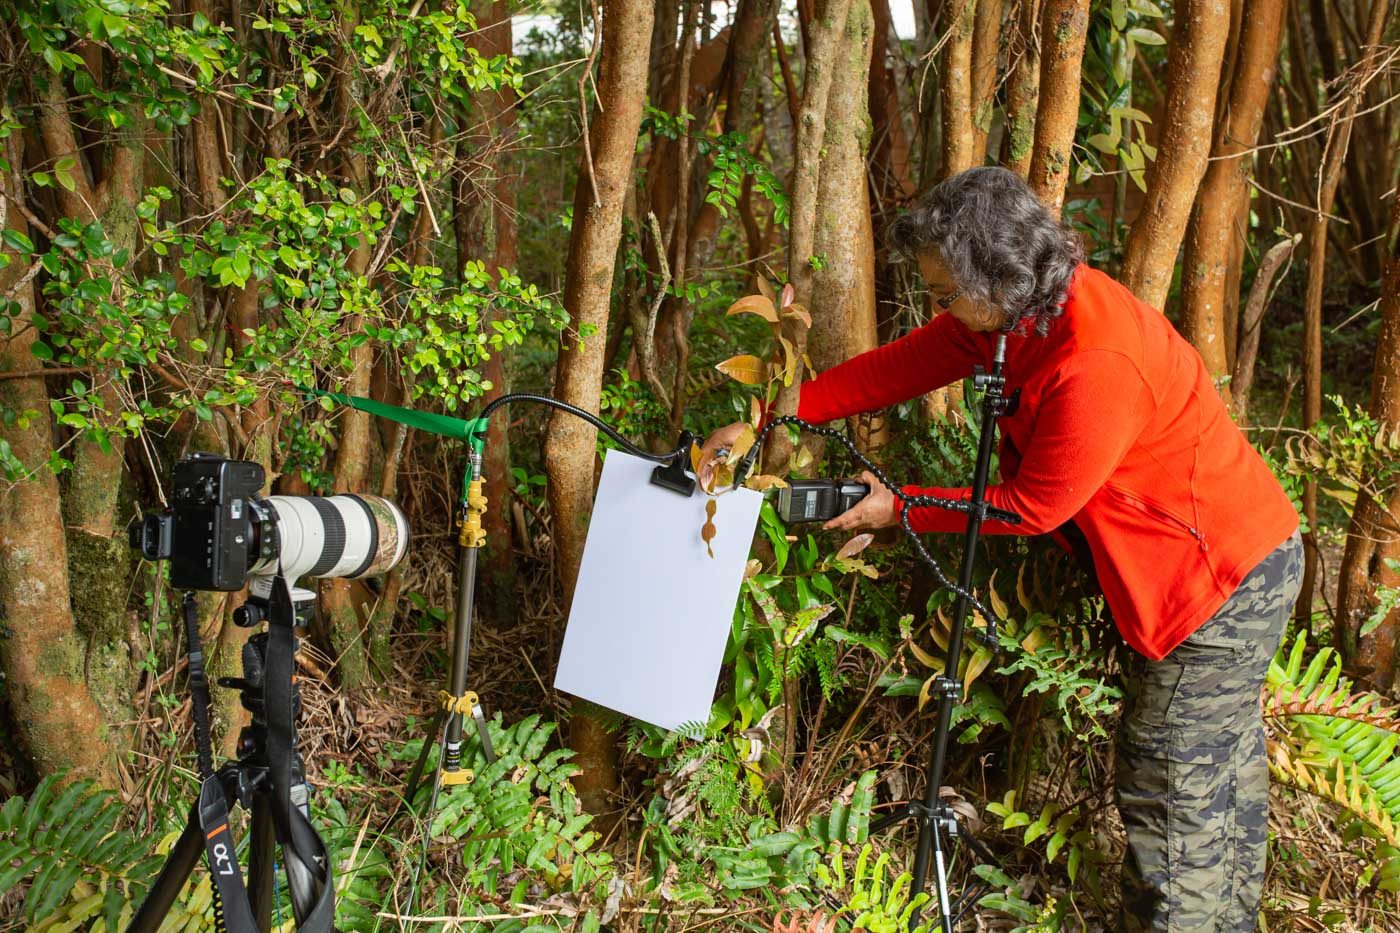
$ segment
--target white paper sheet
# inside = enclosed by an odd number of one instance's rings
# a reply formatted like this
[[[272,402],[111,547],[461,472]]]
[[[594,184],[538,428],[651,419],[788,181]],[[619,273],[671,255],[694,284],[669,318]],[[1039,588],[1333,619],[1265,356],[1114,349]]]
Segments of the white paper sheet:
[[[655,464],[613,449],[605,458],[555,680],[555,688],[672,731],[685,723],[707,722],[762,498],[759,492],[740,488],[718,498],[711,558],[701,537],[707,496],[697,489],[689,498],[649,482]]]

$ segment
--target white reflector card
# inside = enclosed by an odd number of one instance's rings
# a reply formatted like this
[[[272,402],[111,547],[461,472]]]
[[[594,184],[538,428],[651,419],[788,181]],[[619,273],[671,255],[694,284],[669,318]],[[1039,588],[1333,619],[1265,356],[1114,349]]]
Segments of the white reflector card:
[[[760,492],[741,488],[717,497],[711,557],[701,536],[708,496],[698,489],[688,497],[649,482],[655,464],[615,449],[606,453],[555,680],[556,688],[632,717],[671,730],[708,719],[762,499]]]

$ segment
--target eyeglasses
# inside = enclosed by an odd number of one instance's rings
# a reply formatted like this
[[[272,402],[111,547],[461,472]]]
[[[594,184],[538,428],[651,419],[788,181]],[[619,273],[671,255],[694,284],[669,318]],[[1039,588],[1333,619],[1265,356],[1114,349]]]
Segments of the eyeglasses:
[[[949,294],[935,299],[935,304],[941,309],[945,311],[947,310],[962,297],[962,289],[958,288]]]

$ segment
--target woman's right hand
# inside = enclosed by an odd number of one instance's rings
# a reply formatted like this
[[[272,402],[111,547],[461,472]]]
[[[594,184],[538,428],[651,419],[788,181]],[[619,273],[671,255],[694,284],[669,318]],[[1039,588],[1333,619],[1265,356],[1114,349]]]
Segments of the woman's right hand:
[[[718,429],[709,435],[702,446],[697,478],[705,489],[709,489],[711,479],[717,463],[716,458],[719,450],[731,450],[748,425],[744,422],[737,422]]]

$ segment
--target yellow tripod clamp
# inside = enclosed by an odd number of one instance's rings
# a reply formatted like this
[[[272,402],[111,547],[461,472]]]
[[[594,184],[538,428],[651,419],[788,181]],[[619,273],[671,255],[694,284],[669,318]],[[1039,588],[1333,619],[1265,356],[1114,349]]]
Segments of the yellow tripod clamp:
[[[441,690],[438,696],[441,708],[449,715],[458,715],[472,718],[480,700],[474,691],[467,691],[460,696],[453,696],[448,690]],[[453,770],[443,769],[440,779],[443,786],[449,786],[471,784],[476,776],[469,767]]]
[[[459,546],[466,548],[479,548],[485,543],[486,533],[481,524],[481,519],[488,502],[483,492],[483,481],[479,478],[470,481],[468,485],[463,516],[460,523]]]

